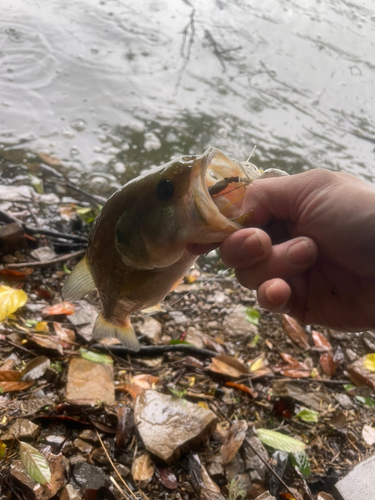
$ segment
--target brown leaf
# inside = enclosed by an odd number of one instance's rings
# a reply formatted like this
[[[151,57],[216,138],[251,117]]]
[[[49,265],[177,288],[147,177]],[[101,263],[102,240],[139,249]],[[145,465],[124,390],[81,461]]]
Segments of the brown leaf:
[[[297,369],[287,369],[285,370],[281,370],[281,372],[280,372],[283,376],[291,378],[305,378],[310,376],[310,371],[301,370]]]
[[[141,455],[135,458],[132,465],[131,471],[133,478],[136,482],[149,482],[152,478],[155,469],[155,465],[150,456],[149,453],[146,452]]]
[[[332,346],[326,337],[321,333],[313,330],[312,332],[312,336],[315,346],[319,348],[324,351],[330,351],[332,350]]]
[[[73,330],[62,327],[62,325],[61,324],[57,322],[53,322],[54,329],[56,334],[60,339],[61,340],[67,344],[68,346],[75,342],[75,333]]]
[[[17,382],[17,381],[8,381],[4,382],[0,382],[0,387],[1,391],[0,392],[6,393],[7,392],[16,392],[28,389],[30,387],[33,385],[34,381]]]
[[[41,312],[44,316],[57,315],[71,315],[75,313],[75,309],[74,305],[68,302],[62,302],[57,304],[43,308]]]
[[[44,375],[47,369],[50,365],[50,359],[45,356],[38,356],[30,361],[22,371],[22,381],[31,380],[36,380]]]
[[[11,282],[24,282],[29,274],[31,274],[34,271],[30,268],[28,269],[32,271],[31,272],[21,272],[16,270],[8,269],[1,269],[0,272],[0,279],[4,281]]]
[[[3,381],[17,381],[20,379],[21,373],[21,372],[14,370],[1,370],[0,373],[0,382]]]
[[[243,420],[238,420],[233,422],[229,431],[221,448],[221,453],[223,460],[224,465],[228,464],[235,456],[242,445],[245,438],[248,427],[247,422]]]
[[[309,371],[309,368],[303,363],[297,360],[297,359],[290,355],[286,353],[280,353],[280,355],[283,359],[285,362],[289,364],[291,368],[300,368],[298,369]]]
[[[37,346],[41,347],[43,349],[54,351],[54,355],[63,355],[63,349],[59,341],[58,337],[53,337],[46,335],[38,334],[34,334],[29,336],[29,341]]]
[[[129,392],[132,398],[135,400],[137,396],[141,394],[145,391],[153,388],[153,386],[159,383],[160,378],[147,374],[141,374],[135,376],[128,382],[121,384],[117,385],[115,389],[120,392]]]
[[[306,332],[302,326],[293,318],[285,314],[284,314],[282,318],[282,323],[288,335],[291,339],[296,344],[303,349],[309,348],[308,336]]]
[[[157,477],[161,483],[164,487],[171,490],[176,489],[178,485],[178,481],[176,477],[172,471],[168,468],[156,468],[155,472]]]
[[[234,378],[238,378],[243,376],[249,374],[249,370],[245,365],[235,358],[227,355],[220,355],[212,358],[212,362],[208,367],[208,369],[214,372],[229,376]]]
[[[239,390],[248,394],[252,397],[255,398],[258,396],[258,393],[254,390],[244,384],[239,384],[234,382],[230,382],[230,381],[225,383],[225,386],[233,388]]]
[[[319,492],[317,496],[317,500],[336,500],[331,495],[325,492]]]
[[[321,353],[320,360],[320,364],[323,371],[325,373],[328,375],[332,376],[334,375],[336,370],[336,366],[333,359],[332,352],[329,351],[322,354]]]

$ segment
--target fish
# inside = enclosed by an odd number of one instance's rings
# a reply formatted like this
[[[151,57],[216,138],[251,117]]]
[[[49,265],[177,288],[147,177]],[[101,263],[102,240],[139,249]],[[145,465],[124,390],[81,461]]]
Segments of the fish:
[[[230,234],[241,229],[244,216],[240,210],[248,186],[254,179],[286,174],[273,168],[262,173],[254,164],[230,159],[218,149],[210,148],[201,155],[182,156],[131,180],[115,192],[104,204],[90,231],[86,253],[65,281],[62,292],[64,300],[74,302],[97,288],[101,305],[101,309],[93,329],[93,337],[97,339],[114,337],[130,350],[139,351],[140,345],[130,319],[132,313],[157,306],[190,269],[198,258],[187,249],[195,244],[221,243]]]

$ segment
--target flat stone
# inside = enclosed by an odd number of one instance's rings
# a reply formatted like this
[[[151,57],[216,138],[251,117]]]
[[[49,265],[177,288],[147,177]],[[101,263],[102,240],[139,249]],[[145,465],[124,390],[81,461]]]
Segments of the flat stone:
[[[351,500],[355,499],[366,500],[374,500],[374,487],[375,465],[375,455],[374,455],[356,465],[352,471],[348,473],[345,477],[336,483],[335,488],[341,496],[342,500]]]
[[[56,257],[56,253],[53,250],[53,249],[47,246],[43,246],[36,249],[30,252],[32,257],[37,260],[40,261],[46,261],[54,259]]]
[[[203,338],[204,334],[199,330],[198,329],[193,327],[189,327],[187,330],[186,335],[184,340],[198,348],[202,348],[204,347],[204,343]]]
[[[162,394],[156,391],[148,390],[139,396],[136,401],[134,411],[135,423],[147,450],[169,464],[177,460],[180,455],[196,448],[211,432],[215,428],[217,420],[216,415],[211,411],[177,397]]]
[[[12,440],[15,437],[19,439],[32,440],[39,434],[40,427],[27,419],[19,418],[11,425],[7,433],[0,438],[4,441]]]
[[[147,338],[147,339],[151,344],[155,345],[159,344],[161,337],[162,330],[162,326],[160,322],[155,319],[151,317],[146,317],[143,322],[143,324],[138,327],[139,334]]]
[[[226,338],[233,339],[237,339],[242,338],[244,341],[246,337],[250,336],[254,336],[258,334],[258,327],[251,323],[246,319],[246,307],[236,307],[235,310],[225,317],[222,325],[225,332]]]
[[[83,454],[89,454],[93,450],[93,446],[87,442],[79,438],[76,438],[73,442],[74,446]]]
[[[113,375],[113,367],[111,363],[98,363],[81,358],[72,358],[69,364],[67,385],[66,392],[66,399],[70,402],[74,402],[80,404],[85,404],[105,402],[110,403],[115,402],[115,395]]]
[[[4,254],[16,250],[25,245],[25,233],[22,224],[16,222],[0,227],[0,251]]]
[[[169,314],[169,316],[173,319],[176,324],[181,325],[185,324],[190,321],[189,320],[181,311],[170,311]]]
[[[97,490],[102,487],[109,486],[109,477],[105,474],[101,468],[94,466],[85,462],[82,462],[77,464],[74,468],[73,475],[75,482],[84,490],[88,488],[90,489]]]
[[[96,319],[98,315],[98,310],[96,307],[84,300],[80,300],[75,303],[75,313],[68,316],[68,320],[76,326],[77,326],[81,335],[89,342],[92,338],[92,332]]]
[[[339,393],[337,394],[335,394],[334,399],[339,403],[341,407],[347,410],[353,408],[354,404],[352,400],[347,394]]]

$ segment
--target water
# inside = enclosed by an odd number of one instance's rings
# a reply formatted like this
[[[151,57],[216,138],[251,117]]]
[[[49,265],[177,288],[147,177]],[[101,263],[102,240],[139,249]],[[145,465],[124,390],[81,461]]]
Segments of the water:
[[[260,168],[279,167],[291,173],[317,167],[350,172],[375,183],[374,148],[375,144],[375,6],[372,0],[297,0],[264,0],[260,2],[248,0],[107,0],[0,0],[0,158],[3,178],[21,175],[43,160],[52,163],[82,185],[105,193],[153,165],[158,165],[179,154],[199,154],[209,146],[215,146],[242,161],[257,144],[253,160]]]

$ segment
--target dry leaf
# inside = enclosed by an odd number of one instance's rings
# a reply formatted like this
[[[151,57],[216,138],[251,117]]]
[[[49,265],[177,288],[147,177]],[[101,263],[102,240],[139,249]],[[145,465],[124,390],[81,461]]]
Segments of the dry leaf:
[[[71,205],[67,205],[69,206],[59,206],[59,213],[61,218],[66,221],[70,221],[71,220],[77,216],[77,212],[75,206]]]
[[[325,373],[330,376],[334,375],[336,370],[336,366],[333,359],[332,353],[330,351],[322,354],[321,353],[320,360],[320,364],[323,371]]]
[[[160,378],[147,374],[141,374],[133,377],[130,381],[116,386],[116,391],[125,392],[129,392],[133,399],[135,400],[137,396],[141,394],[145,391],[153,388],[157,384],[159,383]]]
[[[60,323],[56,322],[53,322],[54,329],[57,336],[64,342],[68,344],[68,346],[75,342],[75,333],[73,330],[62,327]],[[65,344],[64,347],[68,347]]]
[[[15,312],[21,307],[25,305],[28,299],[27,294],[22,290],[18,289],[14,289],[10,287],[4,285],[0,287],[0,322],[5,320],[7,317]]]
[[[247,422],[243,420],[238,420],[233,422],[229,431],[221,448],[221,453],[223,460],[224,465],[228,464],[235,456],[242,445],[245,438],[248,427]]]
[[[0,392],[4,393],[9,392],[16,392],[28,389],[30,387],[33,385],[34,381],[26,381],[22,382],[14,381],[3,381],[5,382],[0,382]]]
[[[325,351],[330,351],[332,350],[332,346],[326,337],[321,333],[313,330],[312,332],[312,336],[315,346]]]
[[[374,353],[370,353],[366,355],[364,361],[364,365],[366,369],[372,372],[375,372],[375,355]]]
[[[233,357],[226,355],[220,355],[212,358],[212,362],[208,367],[208,369],[214,372],[229,376],[235,378],[243,377],[243,375],[247,375],[250,373],[247,367],[242,363]]]
[[[44,316],[57,315],[71,315],[75,313],[75,309],[74,305],[68,302],[62,302],[57,304],[43,308],[41,312]]]
[[[21,372],[14,370],[0,370],[0,382],[7,381],[17,381],[19,380],[21,376]]]
[[[284,314],[282,318],[282,323],[288,335],[291,339],[294,342],[303,349],[309,348],[308,336],[306,332],[302,326],[293,318],[285,314]]]
[[[29,341],[44,349],[48,349],[54,351],[54,355],[63,355],[63,350],[62,346],[59,341],[58,337],[53,337],[41,334],[33,334],[28,337]]]
[[[290,368],[292,369],[281,370],[280,374],[281,373],[284,376],[290,378],[305,378],[310,376],[310,371],[300,370],[301,369],[296,369]]]
[[[372,446],[374,443],[375,445],[375,429],[372,427],[368,425],[365,425],[362,430],[362,437],[366,443],[367,445]]]
[[[240,384],[233,382],[227,382],[226,381],[225,386],[233,388],[239,390],[248,394],[252,397],[255,398],[259,395],[258,394],[256,391],[249,387],[244,384]]]
[[[35,326],[34,330],[37,332],[40,332],[49,333],[49,329],[48,322],[44,321],[39,321]]]
[[[29,269],[28,267],[27,272],[21,272],[16,270],[8,269],[1,269],[0,272],[0,279],[9,282],[24,282],[29,274],[30,274],[34,271],[30,268]]]
[[[264,363],[265,356],[263,352],[262,354],[257,357],[257,358],[253,360],[250,366],[250,372],[254,372],[259,370],[263,367]]]

